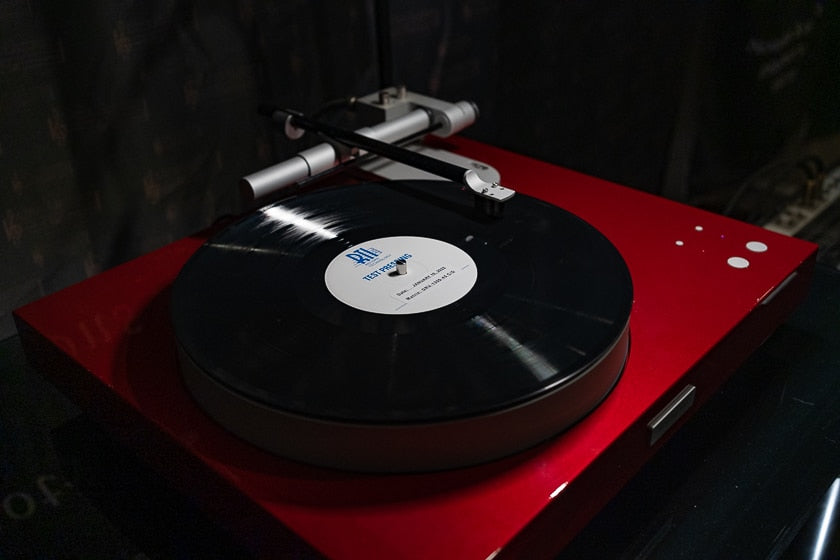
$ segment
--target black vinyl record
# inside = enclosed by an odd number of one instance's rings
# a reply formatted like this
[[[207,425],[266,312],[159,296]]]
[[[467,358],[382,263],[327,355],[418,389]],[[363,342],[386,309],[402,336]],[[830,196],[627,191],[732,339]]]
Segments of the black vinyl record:
[[[628,351],[632,285],[628,268],[616,248],[592,226],[566,211],[520,193],[506,203],[502,218],[487,218],[471,208],[469,195],[450,182],[406,181],[336,187],[284,200],[250,215],[209,240],[184,266],[172,291],[172,319],[188,387],[205,410],[232,431],[264,448],[305,461],[360,470],[424,470],[472,464],[528,447],[564,429],[593,409],[617,382]],[[406,274],[396,274],[397,260],[408,268]]]

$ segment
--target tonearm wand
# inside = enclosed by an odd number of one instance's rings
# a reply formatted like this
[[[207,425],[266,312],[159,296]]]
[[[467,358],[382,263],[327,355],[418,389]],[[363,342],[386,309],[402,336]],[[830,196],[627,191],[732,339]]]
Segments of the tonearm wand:
[[[300,152],[290,159],[243,178],[242,185],[245,192],[255,199],[263,197],[281,188],[318,174],[368,153],[372,153],[456,182],[468,188],[474,196],[476,207],[489,216],[501,216],[503,204],[516,193],[512,189],[482,179],[475,171],[391,144],[432,128],[437,136],[448,136],[471,124],[475,118],[475,107],[465,101],[454,104],[446,104],[443,112],[420,106],[403,115],[373,126],[351,131],[315,120],[293,110],[270,107],[261,107],[261,112],[271,117],[292,138],[299,138],[305,130],[316,132],[340,144],[339,146],[326,142]],[[429,98],[414,96],[424,100]],[[430,100],[438,104],[443,102]]]

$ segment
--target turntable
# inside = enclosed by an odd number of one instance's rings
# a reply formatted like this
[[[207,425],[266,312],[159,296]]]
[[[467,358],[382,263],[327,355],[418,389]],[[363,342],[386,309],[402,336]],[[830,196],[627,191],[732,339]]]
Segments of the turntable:
[[[330,558],[526,558],[555,554],[785,318],[805,295],[815,259],[816,246],[453,135],[475,115],[469,104],[448,104],[411,94],[387,113],[382,124],[347,135],[286,111],[278,119],[292,134],[309,127],[339,138],[244,180],[252,195],[261,197],[265,186],[298,181],[352,159],[363,159],[369,175],[263,205],[226,228],[184,239],[15,311],[27,358],[118,436],[238,533],[257,555],[274,558],[314,551]],[[364,156],[407,135],[393,123],[412,121],[413,134],[437,133],[407,155],[385,154],[457,182],[399,178],[404,171]],[[392,180],[370,182],[370,172]],[[429,164],[426,153],[446,161]]]

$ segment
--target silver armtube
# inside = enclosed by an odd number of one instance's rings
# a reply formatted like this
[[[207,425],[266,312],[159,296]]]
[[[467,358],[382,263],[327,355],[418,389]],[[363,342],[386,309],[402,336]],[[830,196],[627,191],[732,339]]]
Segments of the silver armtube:
[[[328,170],[342,162],[342,156],[334,146],[325,142],[302,151],[289,159],[246,176],[240,180],[240,186],[244,197],[251,200],[262,198],[282,188]],[[358,133],[367,137],[390,143],[412,136],[428,129],[431,125],[429,111],[417,109],[401,117],[372,126],[359,129]]]

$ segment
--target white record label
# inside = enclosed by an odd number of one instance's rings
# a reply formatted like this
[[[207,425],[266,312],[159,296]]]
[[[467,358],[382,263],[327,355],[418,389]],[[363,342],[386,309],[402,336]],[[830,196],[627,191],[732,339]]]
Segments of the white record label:
[[[397,315],[405,315],[435,310],[451,304],[460,299],[470,291],[476,282],[478,273],[474,260],[463,250],[449,243],[430,238],[410,236],[395,236],[375,239],[354,246],[336,256],[328,265],[325,272],[325,283],[330,293],[341,302],[357,309],[374,313]],[[397,263],[400,259],[405,262],[405,274],[397,273]]]

